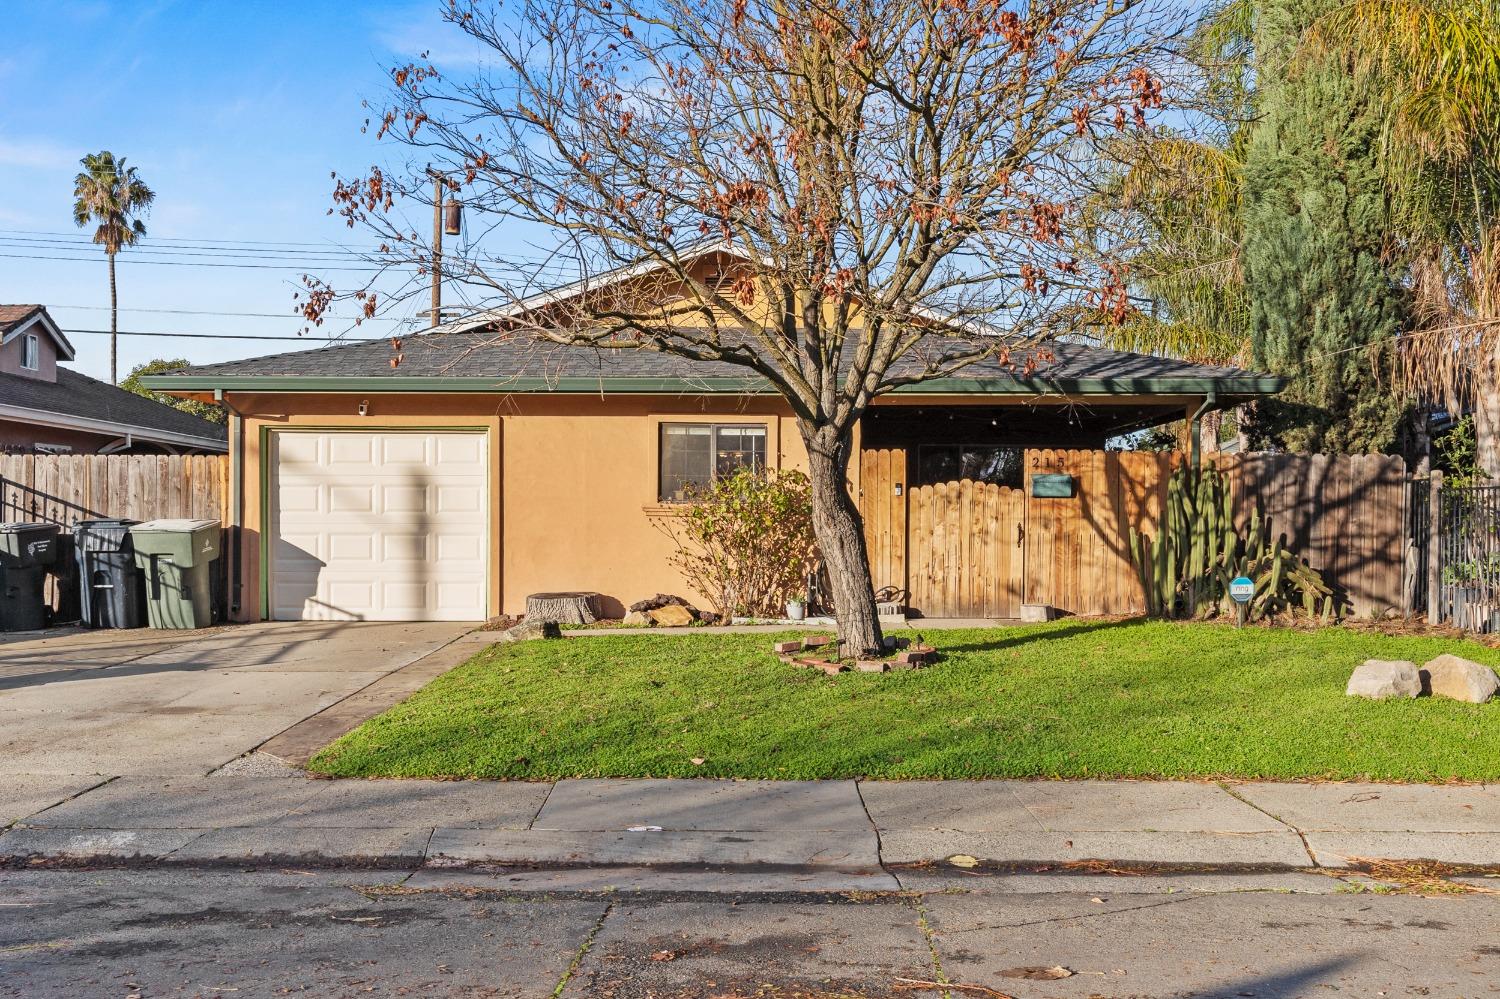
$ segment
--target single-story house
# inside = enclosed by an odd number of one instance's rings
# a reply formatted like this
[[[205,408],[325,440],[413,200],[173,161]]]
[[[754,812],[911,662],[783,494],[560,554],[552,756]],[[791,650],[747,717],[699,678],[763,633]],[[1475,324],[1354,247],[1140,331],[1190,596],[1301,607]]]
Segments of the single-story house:
[[[664,526],[680,507],[684,486],[742,464],[776,468],[805,467],[806,454],[789,407],[765,382],[734,365],[692,362],[653,351],[549,346],[494,334],[494,322],[481,318],[403,339],[399,367],[387,341],[361,342],[189,368],[148,378],[151,389],[222,402],[230,412],[232,517],[242,529],[231,572],[232,612],[237,619],[475,620],[523,611],[527,594],[559,590],[597,590],[611,611],[659,591],[692,595],[669,561],[674,545]],[[995,362],[977,363],[950,377],[904,388],[881,398],[859,426],[861,447],[906,447],[912,456],[912,486],[964,476],[1006,482],[1019,475],[1020,447],[1100,448],[1113,436],[1275,392],[1280,381],[1242,371],[1057,342],[1048,347],[1057,357],[1030,374]]]
[[[0,305],[0,451],[21,453],[86,454],[179,454],[224,453],[227,449],[226,427],[61,366],[76,357],[74,348],[42,305]]]

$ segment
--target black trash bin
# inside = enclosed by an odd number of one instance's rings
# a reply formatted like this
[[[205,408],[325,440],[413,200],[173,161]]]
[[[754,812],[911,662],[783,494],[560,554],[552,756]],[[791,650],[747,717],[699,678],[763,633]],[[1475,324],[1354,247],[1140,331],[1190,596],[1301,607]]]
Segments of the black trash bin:
[[[0,523],[0,632],[40,630],[46,624],[46,604],[44,598],[45,567],[55,560],[57,527],[49,523]]]
[[[75,554],[78,564],[81,602],[80,619],[86,626],[94,628],[139,628],[146,623],[145,575],[136,567],[129,529],[137,521],[125,519],[80,521],[74,528]]]

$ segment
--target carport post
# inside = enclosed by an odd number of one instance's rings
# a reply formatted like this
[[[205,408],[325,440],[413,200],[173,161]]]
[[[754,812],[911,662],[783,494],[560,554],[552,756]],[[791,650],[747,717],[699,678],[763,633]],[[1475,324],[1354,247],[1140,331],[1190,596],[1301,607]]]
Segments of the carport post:
[[[1215,391],[1210,389],[1201,404],[1193,411],[1189,412],[1187,417],[1189,440],[1190,461],[1193,468],[1201,468],[1201,417],[1217,400]]]

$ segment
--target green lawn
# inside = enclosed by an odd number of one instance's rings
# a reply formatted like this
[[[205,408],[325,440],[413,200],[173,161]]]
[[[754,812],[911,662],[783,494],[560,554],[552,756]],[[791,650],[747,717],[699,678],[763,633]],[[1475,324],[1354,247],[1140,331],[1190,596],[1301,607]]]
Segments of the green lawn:
[[[772,635],[610,636],[494,646],[320,752],[310,769],[335,775],[542,778],[613,776],[786,778],[1158,777],[1353,778],[1420,781],[1500,779],[1500,701],[1480,707],[1442,699],[1370,702],[1342,694],[1349,672],[1366,657],[1425,660],[1447,650],[1496,666],[1500,651],[1453,640],[1385,636],[1336,628],[1310,632],[1212,625],[1074,620],[1039,626],[927,633],[944,660],[925,670],[880,675],[849,673],[834,677],[782,664],[769,653]]]

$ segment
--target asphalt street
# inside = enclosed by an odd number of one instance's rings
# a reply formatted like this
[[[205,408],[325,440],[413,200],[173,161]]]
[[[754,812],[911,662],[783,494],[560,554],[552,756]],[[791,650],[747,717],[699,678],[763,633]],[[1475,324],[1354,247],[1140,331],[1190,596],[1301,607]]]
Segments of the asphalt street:
[[[1500,994],[1500,897],[1486,893],[1429,897],[1379,893],[1328,877],[1290,890],[1254,877],[1003,876],[935,881],[929,890],[897,893],[701,894],[626,891],[515,893],[474,876],[412,878],[401,872],[162,870],[0,871],[0,997],[42,997],[479,996],[626,999],[896,997],[1208,997],[1399,996],[1474,997]]]

